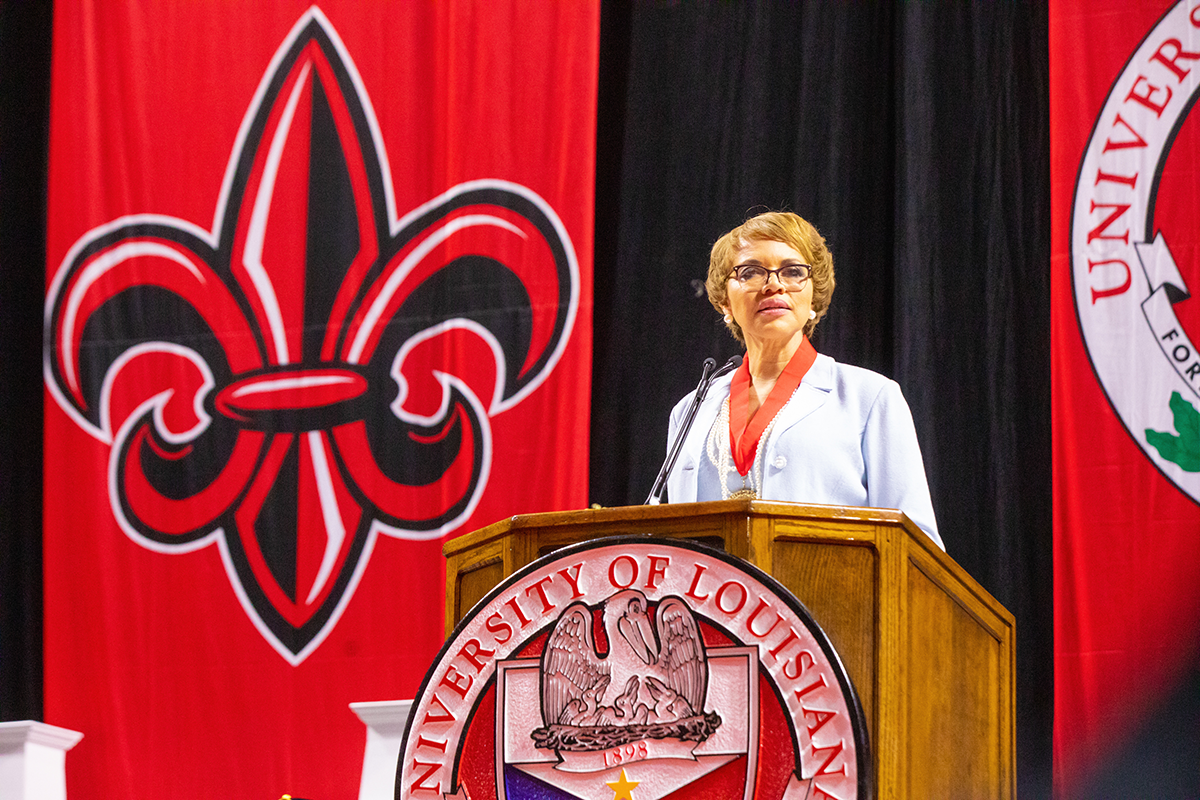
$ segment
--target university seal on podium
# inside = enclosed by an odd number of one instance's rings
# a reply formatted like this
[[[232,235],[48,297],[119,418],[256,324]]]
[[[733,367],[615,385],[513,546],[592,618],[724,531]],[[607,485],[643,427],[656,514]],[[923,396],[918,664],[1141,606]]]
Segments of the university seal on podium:
[[[786,800],[870,798],[874,792],[865,724],[855,692],[830,642],[796,598],[758,568],[721,552],[691,542],[622,536],[569,547],[542,558],[505,580],[466,616],[435,660],[413,706],[398,762],[396,798],[439,800],[679,800],[686,798]]]

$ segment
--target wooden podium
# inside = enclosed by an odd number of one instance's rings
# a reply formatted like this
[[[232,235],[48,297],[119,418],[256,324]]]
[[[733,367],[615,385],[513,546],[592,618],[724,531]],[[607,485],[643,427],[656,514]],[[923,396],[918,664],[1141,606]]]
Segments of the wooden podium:
[[[695,539],[751,562],[783,584],[805,605],[836,647],[861,700],[874,757],[877,797],[922,800],[933,798],[1015,798],[1015,634],[1013,616],[899,511],[742,500],[600,509],[516,516],[447,542],[446,635],[479,599],[510,574],[556,548],[613,534]]]

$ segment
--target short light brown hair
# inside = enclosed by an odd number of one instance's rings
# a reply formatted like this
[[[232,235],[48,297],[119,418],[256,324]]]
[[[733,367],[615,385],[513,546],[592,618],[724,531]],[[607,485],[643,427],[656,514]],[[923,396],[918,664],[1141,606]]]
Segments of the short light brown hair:
[[[792,212],[765,212],[749,219],[720,238],[712,248],[706,286],[709,301],[722,315],[728,299],[727,283],[733,271],[737,251],[751,241],[778,241],[795,249],[811,268],[810,280],[813,285],[812,309],[817,316],[804,325],[804,334],[809,337],[828,309],[835,284],[832,256],[822,236],[809,222]],[[738,341],[745,345],[743,332],[736,321],[729,321],[726,326]]]

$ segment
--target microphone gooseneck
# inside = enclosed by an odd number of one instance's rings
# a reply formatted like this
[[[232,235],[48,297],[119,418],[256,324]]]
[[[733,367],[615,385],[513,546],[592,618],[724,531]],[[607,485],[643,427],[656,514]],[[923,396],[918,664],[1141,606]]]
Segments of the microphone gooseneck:
[[[737,368],[742,360],[742,356],[736,354],[717,369],[715,359],[709,358],[704,361],[702,374],[692,400],[687,409],[679,429],[645,503],[647,505],[657,505],[661,503],[661,496],[665,488],[670,473],[673,468],[700,407],[712,383],[718,378]]]

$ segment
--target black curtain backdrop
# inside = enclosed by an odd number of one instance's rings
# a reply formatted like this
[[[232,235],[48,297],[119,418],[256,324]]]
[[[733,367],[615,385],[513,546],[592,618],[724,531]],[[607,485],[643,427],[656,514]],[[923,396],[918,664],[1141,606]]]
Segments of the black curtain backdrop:
[[[0,0],[0,721],[42,718],[42,582],[41,578],[42,436],[41,322],[45,275],[46,167],[48,126],[51,20],[50,3]]]
[[[1051,505],[1049,387],[1049,242],[1047,13],[1038,3],[608,3],[603,6],[598,141],[591,500],[607,506],[641,503],[664,455],[667,413],[698,379],[701,361],[739,352],[702,293],[708,250],[715,238],[759,209],[791,209],[811,220],[829,240],[839,280],[832,307],[813,340],[820,351],[893,377],[901,384],[914,414],[942,534],[951,555],[1017,615],[1018,627],[1018,776],[1020,797],[1049,797],[1052,694]],[[49,2],[0,1],[0,719],[41,718],[41,316],[44,270],[46,148],[51,14]]]
[[[695,385],[705,356],[722,361],[739,350],[702,293],[710,246],[722,234],[759,209],[791,209],[816,224],[833,251],[837,283],[830,312],[813,337],[819,352],[893,376],[901,385],[915,417],[940,529],[950,554],[1016,615],[1018,626],[1018,783],[1021,798],[1049,796],[1053,691],[1049,334],[1049,184],[1047,10],[1038,3],[638,3],[604,6],[599,116],[591,500],[606,506],[643,502],[664,456],[668,410]]]

